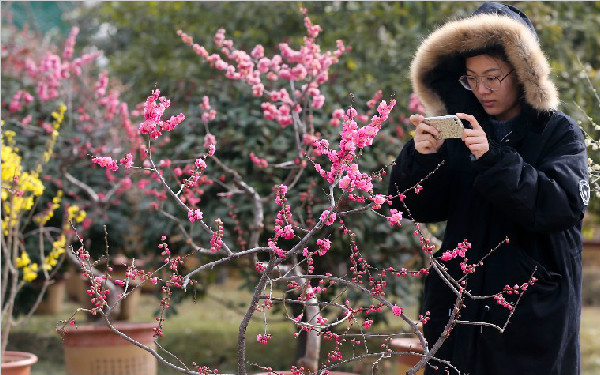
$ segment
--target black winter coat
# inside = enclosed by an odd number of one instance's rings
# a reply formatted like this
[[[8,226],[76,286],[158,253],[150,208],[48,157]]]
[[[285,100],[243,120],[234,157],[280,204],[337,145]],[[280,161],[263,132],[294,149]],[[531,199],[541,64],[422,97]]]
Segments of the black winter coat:
[[[510,240],[489,256],[475,273],[469,276],[467,287],[473,295],[487,296],[501,292],[505,285],[523,284],[534,274],[538,281],[526,291],[503,334],[491,327],[456,326],[436,357],[448,360],[462,372],[473,374],[579,374],[579,329],[582,249],[581,224],[585,207],[580,183],[587,183],[587,158],[582,135],[576,124],[562,113],[554,112],[546,124],[518,124],[504,145],[496,145],[479,160],[471,160],[470,153],[461,140],[447,140],[437,154],[423,155],[416,152],[413,140],[405,146],[392,171],[390,193],[411,187],[430,172],[444,159],[446,163],[423,184],[423,190],[418,194],[409,194],[405,201],[416,222],[448,221],[440,253],[454,248],[466,238],[472,245],[467,254],[470,265],[476,263],[507,236]],[[441,335],[456,297],[435,272],[431,271],[425,282],[424,311],[430,311],[431,319],[425,326],[426,339],[432,344]],[[483,321],[503,326],[510,312],[491,298],[480,302],[467,300],[460,320]],[[454,276],[462,276],[455,260],[449,262]],[[395,208],[404,209],[396,201]]]
[[[489,138],[490,150],[476,161],[460,139],[447,139],[437,154],[422,155],[416,151],[412,140],[405,145],[392,170],[389,193],[394,195],[414,185],[444,160],[444,165],[423,183],[420,194],[409,193],[405,201],[415,221],[427,223],[448,220],[442,246],[436,257],[467,239],[472,245],[467,254],[469,264],[475,264],[508,236],[509,241],[486,258],[483,265],[470,275],[466,287],[473,295],[488,296],[501,292],[505,285],[523,284],[533,275],[539,280],[524,293],[503,334],[493,328],[458,324],[435,357],[450,361],[461,373],[490,375],[501,374],[571,375],[580,373],[579,335],[581,296],[582,241],[581,226],[589,195],[586,149],[582,132],[570,117],[555,109],[559,101],[554,86],[549,80],[549,68],[529,24],[514,19],[525,16],[503,6],[491,5],[494,12],[486,11],[487,2],[482,13],[463,20],[450,22],[425,40],[417,52],[411,68],[413,87],[430,115],[464,112],[475,115],[487,134],[492,134],[489,119],[473,95],[458,85],[457,78],[465,71],[460,55],[495,44],[503,47],[524,88],[522,107],[524,114],[519,123],[512,124],[511,132],[501,144]],[[430,311],[431,319],[423,328],[430,346],[441,335],[456,297],[432,269],[425,281],[423,312]],[[503,326],[510,312],[493,299],[466,300],[460,319],[464,321],[481,321]],[[456,259],[448,262],[450,273],[459,278],[462,274]],[[427,367],[426,374],[445,374],[444,365],[433,362],[439,368]],[[393,208],[405,210],[399,201],[395,199]]]

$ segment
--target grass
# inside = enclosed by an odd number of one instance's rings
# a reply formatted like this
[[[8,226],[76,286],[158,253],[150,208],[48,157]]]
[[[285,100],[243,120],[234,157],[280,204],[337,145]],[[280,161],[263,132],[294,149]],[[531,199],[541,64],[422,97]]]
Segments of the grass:
[[[179,314],[169,317],[165,323],[165,337],[159,342],[171,352],[180,354],[180,359],[188,363],[195,362],[219,368],[220,372],[234,372],[236,367],[236,349],[238,326],[243,313],[243,306],[235,304],[235,301],[248,301],[248,294],[232,284],[213,286],[206,298],[196,301],[187,300],[178,307]],[[60,320],[68,318],[76,308],[76,304],[70,302],[65,304],[60,314],[47,316],[35,316],[26,324],[14,329],[11,333],[9,350],[30,351],[39,356],[39,362],[32,368],[32,375],[63,375],[65,372],[63,351],[59,336],[55,332],[56,323]],[[247,331],[247,359],[249,363],[258,363],[271,366],[276,369],[287,369],[294,359],[296,340],[292,337],[293,329],[292,325],[283,320],[281,313],[270,316],[268,331],[274,336],[267,346],[258,344],[255,339],[258,333],[263,333],[264,325],[261,314],[257,312]],[[600,307],[583,308],[581,338],[582,364],[582,375],[600,374]],[[153,313],[156,307],[156,298],[143,294],[135,321],[149,321],[153,319]],[[380,375],[392,375],[396,373],[395,365],[387,362],[380,371]],[[159,375],[173,375],[178,373],[159,365]],[[322,356],[331,345],[327,342],[323,342]],[[349,367],[344,370],[363,372],[355,367]],[[83,316],[77,316],[79,323],[85,320]],[[388,327],[381,327],[384,331]],[[248,367],[250,372],[254,368]]]

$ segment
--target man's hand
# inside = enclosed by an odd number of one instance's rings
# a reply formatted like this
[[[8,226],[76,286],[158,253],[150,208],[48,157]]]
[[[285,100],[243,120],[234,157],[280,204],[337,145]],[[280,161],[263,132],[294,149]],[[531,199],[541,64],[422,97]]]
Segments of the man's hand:
[[[464,129],[462,139],[465,144],[469,149],[474,156],[478,159],[486,153],[489,149],[489,144],[487,139],[486,134],[474,116],[462,113],[455,114],[461,119],[467,120],[471,125],[473,129]]]
[[[423,154],[427,154],[436,153],[442,145],[445,139],[439,139],[439,140],[434,137],[438,135],[437,129],[423,122],[425,117],[421,115],[411,115],[410,120],[412,124],[416,126],[414,137],[415,144],[415,148],[419,153]]]

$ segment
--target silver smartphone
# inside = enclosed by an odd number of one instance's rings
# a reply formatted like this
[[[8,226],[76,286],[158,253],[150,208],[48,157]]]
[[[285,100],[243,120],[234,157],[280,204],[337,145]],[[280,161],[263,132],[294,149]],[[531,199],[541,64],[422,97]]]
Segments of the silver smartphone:
[[[436,128],[439,132],[436,138],[438,139],[457,138],[461,138],[463,133],[464,127],[462,123],[459,118],[455,115],[446,115],[444,116],[439,116],[429,117],[425,118],[423,122],[427,124]]]

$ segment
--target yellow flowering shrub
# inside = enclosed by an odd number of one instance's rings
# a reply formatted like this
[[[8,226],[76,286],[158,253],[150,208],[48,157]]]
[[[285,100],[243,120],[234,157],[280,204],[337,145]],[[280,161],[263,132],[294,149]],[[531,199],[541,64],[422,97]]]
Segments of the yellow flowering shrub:
[[[25,248],[17,245],[23,240],[23,225],[20,221],[28,215],[33,208],[37,199],[43,195],[45,189],[40,177],[44,165],[50,161],[64,117],[66,106],[60,105],[57,111],[52,112],[52,132],[47,142],[44,151],[32,171],[24,170],[21,153],[15,142],[15,132],[11,130],[4,130],[4,121],[2,121],[2,132],[0,136],[1,156],[1,180],[2,184],[1,199],[3,208],[1,225],[3,236],[3,244],[12,245],[15,250],[15,266],[22,271],[22,281],[29,282],[35,280],[41,270],[50,271],[57,265],[58,261],[65,251],[67,239],[66,233],[70,230],[70,222],[81,223],[87,214],[77,206],[70,206],[61,233],[57,239],[53,241],[51,251],[42,258],[41,265],[32,261]],[[48,208],[34,217],[34,221],[41,227],[45,226],[60,206],[63,192],[59,190]]]

